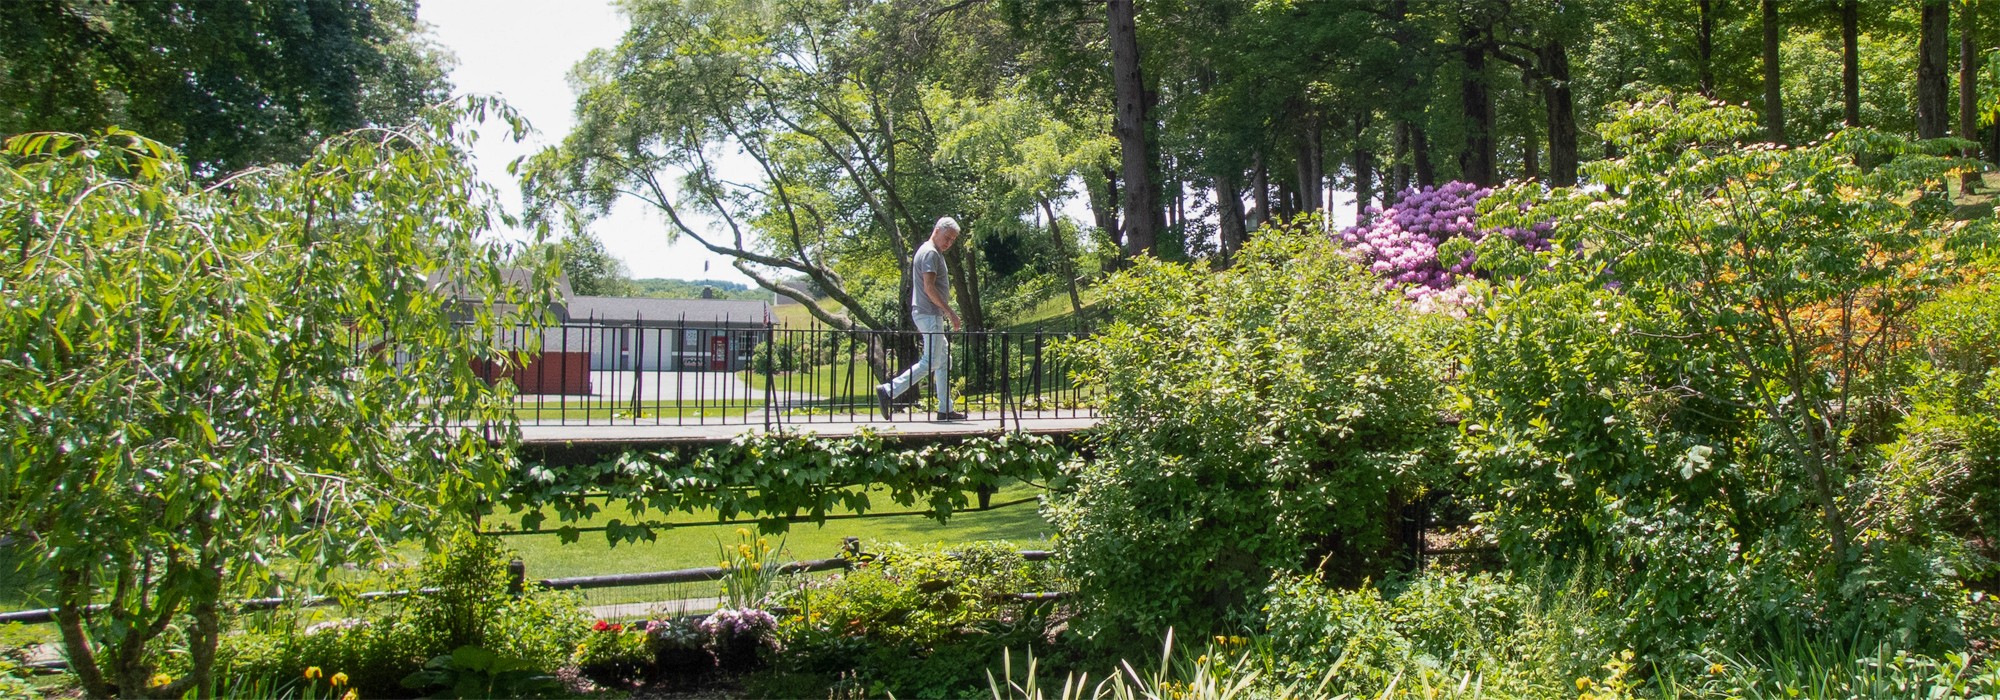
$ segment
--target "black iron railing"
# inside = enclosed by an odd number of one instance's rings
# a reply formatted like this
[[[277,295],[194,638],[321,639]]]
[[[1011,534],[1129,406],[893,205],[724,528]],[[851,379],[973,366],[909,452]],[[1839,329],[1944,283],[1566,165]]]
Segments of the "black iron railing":
[[[516,390],[515,411],[523,425],[761,425],[772,428],[794,424],[883,422],[874,388],[914,363],[921,348],[921,333],[818,328],[779,328],[687,322],[596,322],[534,328],[520,326],[503,334],[502,343],[513,351],[513,362],[479,367],[490,380],[511,382]],[[952,383],[956,407],[974,420],[1024,421],[1094,417],[1094,395],[1074,380],[1069,365],[1054,348],[1079,334],[1038,331],[949,332]],[[931,421],[938,408],[930,380],[925,379],[895,401],[894,421]]]

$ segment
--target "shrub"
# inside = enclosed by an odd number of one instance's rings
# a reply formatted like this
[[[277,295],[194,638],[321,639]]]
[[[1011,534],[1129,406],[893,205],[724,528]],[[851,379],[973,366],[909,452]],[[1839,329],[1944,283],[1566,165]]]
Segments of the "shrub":
[[[1243,249],[1235,266],[1219,273],[1144,259],[1105,285],[1114,320],[1101,333],[1070,348],[1084,380],[1105,392],[1095,462],[1071,469],[1075,486],[1050,498],[1044,512],[1060,529],[1056,549],[1061,569],[1076,585],[1087,634],[1157,640],[1170,625],[1199,636],[1219,627],[1230,613],[1253,609],[1272,570],[1296,572],[1323,565],[1331,577],[1349,583],[1398,566],[1411,543],[1397,541],[1399,522],[1439,479],[1446,431],[1440,427],[1440,356],[1421,320],[1307,220],[1291,228],[1269,228]]]
[[[1338,236],[1370,271],[1387,279],[1386,285],[1425,306],[1439,302],[1460,306],[1468,301],[1462,281],[1474,274],[1477,257],[1471,245],[1497,233],[1532,250],[1546,250],[1552,222],[1540,221],[1523,226],[1498,228],[1482,226],[1476,209],[1479,202],[1493,191],[1469,182],[1448,182],[1441,186],[1408,189],[1397,197],[1395,205],[1386,209],[1363,211],[1364,219]]]
[[[1013,548],[1002,544],[980,543],[956,546],[952,554],[933,548],[885,547],[874,562],[861,562],[848,572],[802,581],[781,598],[794,613],[780,621],[777,640],[784,651],[779,670],[811,675],[828,684],[845,675],[844,683],[865,689],[871,696],[892,693],[901,697],[958,696],[984,687],[983,669],[997,659],[1002,649],[1041,638],[1044,620],[1030,608],[998,598],[1002,594],[1041,590],[1047,585]]]
[[[1297,683],[1324,683],[1328,694],[1347,693],[1365,697],[1383,693],[1399,682],[1408,687],[1422,680],[1456,682],[1477,677],[1482,688],[1496,697],[1555,697],[1570,689],[1579,672],[1589,670],[1606,654],[1589,592],[1571,587],[1524,585],[1501,575],[1428,574],[1416,577],[1398,592],[1372,586],[1348,590],[1331,589],[1315,576],[1280,576],[1267,588],[1263,637],[1259,642],[1275,678]]]
[[[615,688],[627,688],[637,686],[654,662],[647,622],[628,625],[598,620],[577,647],[572,660],[581,675],[600,685]]]
[[[1936,148],[1861,129],[1843,131],[1823,143],[1787,148],[1763,144],[1754,113],[1701,99],[1650,94],[1606,127],[1606,137],[1624,156],[1586,166],[1598,190],[1510,187],[1485,200],[1494,225],[1524,222],[1523,204],[1557,220],[1555,247],[1539,252],[1483,244],[1481,264],[1524,277],[1492,286],[1487,313],[1474,315],[1463,339],[1462,450],[1492,531],[1515,566],[1530,568],[1588,561],[1604,570],[1624,615],[1617,639],[1650,660],[1703,648],[1749,649],[1787,634],[1881,637],[1921,647],[1955,639],[1953,554],[1924,539],[1898,536],[1864,519],[1869,504],[1882,497],[1883,447],[1895,440],[1900,353],[1908,347],[1912,309],[1938,292],[1961,264],[1941,185],[1950,162],[1928,154]]]

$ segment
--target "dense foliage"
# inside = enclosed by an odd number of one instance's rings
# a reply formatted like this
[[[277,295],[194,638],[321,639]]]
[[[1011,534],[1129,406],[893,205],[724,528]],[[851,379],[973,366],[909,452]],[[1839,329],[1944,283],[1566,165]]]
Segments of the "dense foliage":
[[[1523,276],[1492,286],[1490,305],[1464,329],[1462,382],[1463,456],[1484,501],[1486,524],[1517,568],[1594,561],[1609,571],[1625,618],[1620,641],[1648,655],[1699,648],[1748,649],[1790,636],[1883,638],[1905,648],[1951,644],[1959,633],[1954,611],[1963,599],[1953,575],[1965,564],[1950,541],[1888,526],[1888,452],[1905,406],[1898,360],[1910,344],[1913,311],[1958,279],[1986,222],[1972,226],[1950,223],[1942,183],[1951,162],[1929,147],[1864,129],[1842,131],[1824,143],[1788,148],[1744,143],[1760,132],[1752,112],[1699,99],[1654,95],[1631,107],[1604,131],[1624,156],[1587,165],[1584,172],[1604,189],[1509,188],[1487,200],[1502,225],[1527,200],[1558,221],[1553,249],[1537,253],[1496,245],[1482,263]]]
[[[264,163],[304,161],[322,139],[367,125],[395,126],[445,98],[450,57],[424,37],[412,0],[264,2],[260,0],[214,0],[189,4],[148,0],[39,0],[0,4],[0,118],[0,136],[35,131],[93,131],[114,125],[137,131],[175,148],[198,175],[213,176]]]
[[[1179,264],[1143,262],[1107,284],[1115,321],[1072,349],[1085,381],[1103,388],[1103,422],[1093,461],[1072,470],[1073,488],[1051,496],[1045,512],[1061,531],[1057,546],[1062,569],[1078,586],[1083,623],[1098,631],[1154,635],[1171,626],[1192,633],[1215,628],[1257,598],[1271,571],[1330,570],[1335,579],[1352,582],[1394,567],[1408,546],[1398,523],[1441,477],[1443,456],[1439,351],[1392,296],[1333,241],[1308,226],[1262,231],[1229,271],[1214,273]]]
[[[1010,600],[1001,596],[1051,589],[1043,568],[1029,565],[1010,547],[994,544],[953,545],[950,552],[890,545],[849,571],[824,578],[801,580],[779,598],[794,613],[779,624],[780,642],[787,652],[778,669],[806,675],[826,685],[842,684],[869,697],[890,694],[900,697],[962,697],[984,689],[987,669],[1005,649],[1035,645],[1047,634],[1047,607]]]
[[[430,276],[455,276],[466,292],[518,300],[522,291],[500,283],[497,265],[505,252],[473,238],[489,224],[482,193],[472,182],[458,119],[491,106],[474,101],[398,129],[360,132],[330,141],[300,166],[246,172],[217,187],[202,187],[172,150],[119,129],[92,136],[29,134],[10,139],[0,157],[0,297],[0,405],[0,526],[45,566],[68,652],[89,694],[179,693],[204,683],[223,627],[222,598],[268,587],[279,562],[300,562],[314,578],[349,562],[368,562],[465,514],[474,500],[498,485],[510,455],[495,446],[511,434],[512,414],[470,366],[473,359],[500,360],[491,329],[506,320],[482,310],[454,323]],[[193,672],[163,689],[146,690],[155,662],[148,643],[171,628],[185,632]],[[85,619],[84,607],[94,602],[107,607]]]
[[[338,674],[363,697],[410,697],[417,694],[404,682],[433,659],[473,647],[544,675],[565,664],[590,630],[579,599],[572,594],[527,589],[522,596],[510,595],[506,553],[500,550],[497,538],[461,533],[419,567],[398,572],[380,585],[415,593],[408,597],[327,610],[289,609],[251,620],[241,633],[228,635],[220,651],[218,676],[248,696],[258,687],[275,696],[299,684],[314,667],[326,675]],[[185,667],[169,663],[167,673],[177,676]]]

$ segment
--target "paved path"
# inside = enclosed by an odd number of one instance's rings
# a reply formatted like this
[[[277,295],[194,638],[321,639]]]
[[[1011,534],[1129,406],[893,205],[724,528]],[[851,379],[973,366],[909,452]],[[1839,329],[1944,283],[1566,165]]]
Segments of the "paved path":
[[[986,435],[1009,431],[1045,434],[1074,432],[1096,426],[1098,418],[1088,415],[1078,416],[1076,411],[1021,411],[1018,423],[1011,411],[1003,422],[998,411],[975,412],[963,421],[937,422],[922,420],[902,414],[894,421],[883,421],[877,416],[836,415],[812,417],[813,423],[803,416],[788,417],[783,425],[774,428],[829,437],[851,436],[865,428],[883,435],[906,436],[955,436]],[[521,425],[523,442],[530,445],[706,442],[726,441],[744,434],[766,432],[760,415],[752,414],[753,423],[745,423],[737,417],[733,423],[698,425],[602,424],[584,425],[524,420]]]

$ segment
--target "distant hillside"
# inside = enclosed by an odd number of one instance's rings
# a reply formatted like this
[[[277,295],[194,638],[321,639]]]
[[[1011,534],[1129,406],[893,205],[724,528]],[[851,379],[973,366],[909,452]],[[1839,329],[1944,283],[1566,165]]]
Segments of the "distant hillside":
[[[704,287],[713,288],[718,299],[770,300],[772,296],[768,291],[740,283],[717,280],[692,280],[649,278],[631,280],[634,296],[649,298],[663,298],[686,299],[700,298]]]

